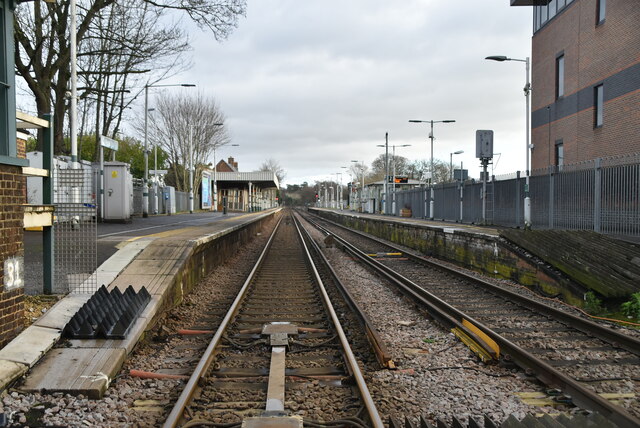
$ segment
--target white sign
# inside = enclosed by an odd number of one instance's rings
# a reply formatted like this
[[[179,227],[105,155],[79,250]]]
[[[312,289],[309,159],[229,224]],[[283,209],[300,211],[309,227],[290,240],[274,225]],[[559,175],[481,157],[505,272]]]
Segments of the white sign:
[[[149,173],[152,175],[166,175],[168,172],[168,170],[149,170]]]
[[[117,151],[118,149],[118,141],[115,140],[105,136],[101,135],[100,138],[100,143],[102,147],[110,149]]]
[[[13,258],[6,259],[4,263],[4,282],[5,290],[9,291],[10,290],[23,287],[23,257],[11,257]]]

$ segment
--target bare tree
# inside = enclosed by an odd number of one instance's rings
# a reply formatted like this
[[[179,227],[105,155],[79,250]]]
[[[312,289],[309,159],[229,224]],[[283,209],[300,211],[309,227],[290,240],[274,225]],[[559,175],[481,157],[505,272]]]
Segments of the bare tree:
[[[388,174],[393,176],[394,166],[395,163],[395,169],[396,175],[409,175],[409,167],[410,163],[408,159],[402,156],[396,155],[395,157],[390,153],[388,157],[389,165],[389,169]],[[372,163],[372,171],[369,178],[374,181],[384,180],[385,172],[385,155],[381,153]]]
[[[224,125],[225,117],[214,98],[205,96],[200,93],[195,95],[182,92],[174,94],[168,92],[164,92],[156,98],[155,110],[150,117],[148,128],[148,140],[152,145],[156,144],[167,152],[170,171],[170,175],[174,177],[177,190],[184,191],[189,190],[188,173],[188,167],[192,155],[195,171],[195,184],[194,188],[198,188],[202,174],[202,170],[207,164],[214,150],[229,143],[230,139]],[[143,124],[139,123],[136,128],[142,132]]]
[[[258,171],[269,171],[273,172],[276,176],[280,185],[286,176],[286,172],[282,166],[274,159],[270,158],[263,162]]]
[[[430,160],[416,160],[406,167],[409,175],[419,180],[428,181],[430,166]],[[449,163],[439,159],[433,159],[434,171],[433,183],[449,182],[451,173]]]
[[[70,72],[69,66],[70,50],[68,32],[69,2],[53,3],[34,1],[22,1],[15,13],[15,60],[17,73],[24,79],[35,98],[38,115],[54,112],[54,139],[56,152],[63,151],[63,136],[65,112],[68,108],[66,95],[69,88]],[[150,15],[144,14],[124,20],[110,20],[116,15],[110,13],[102,14],[105,9],[113,5],[118,8],[114,0],[78,0],[77,40],[80,54],[92,58],[85,63],[93,65],[81,71],[101,74],[102,79],[107,75],[113,77],[114,73],[107,72],[108,62],[102,56],[107,52],[114,53],[118,50],[130,50],[136,54],[128,57],[148,56],[153,52],[146,51],[139,45],[131,42],[131,33],[140,27],[137,19],[150,19]],[[216,40],[223,40],[237,26],[238,18],[245,14],[246,0],[169,0],[161,2],[149,0],[128,0],[121,9],[135,9],[149,11],[148,4],[157,10],[177,10],[185,13],[202,28],[211,30]],[[131,83],[124,76],[149,71],[136,68],[130,61],[119,87],[131,87]],[[105,42],[105,36],[116,40],[116,45],[99,43],[89,48],[82,48],[89,35]],[[98,94],[113,93],[113,81],[107,84],[103,81],[98,86]],[[142,31],[140,35],[148,45],[159,34]],[[102,106],[124,106],[122,97],[120,102],[108,102]],[[167,31],[165,39],[170,38],[171,31]],[[108,110],[97,108],[103,114]],[[96,26],[96,19],[102,22]],[[155,49],[163,47],[159,43]]]

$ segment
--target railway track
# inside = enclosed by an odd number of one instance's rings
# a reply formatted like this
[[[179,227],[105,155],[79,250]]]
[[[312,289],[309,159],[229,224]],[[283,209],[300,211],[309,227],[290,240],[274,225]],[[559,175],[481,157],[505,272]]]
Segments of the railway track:
[[[314,216],[313,223],[335,239],[343,249],[398,286],[406,293],[427,306],[431,315],[470,344],[483,359],[498,359],[504,362],[516,364],[548,385],[563,391],[566,399],[581,407],[598,412],[619,426],[640,427],[640,404],[636,398],[640,393],[640,341],[603,326],[556,309],[460,271],[450,269],[446,266],[356,231]],[[618,399],[615,404],[607,400],[608,395]]]
[[[291,216],[284,216],[276,228],[260,258],[222,321],[165,423],[165,427],[223,424],[227,426],[258,426],[275,423],[279,426],[302,426],[303,418],[289,415],[292,410],[305,409],[304,424],[310,426],[327,426],[339,422],[343,426],[383,426],[351,349],[297,225]]]

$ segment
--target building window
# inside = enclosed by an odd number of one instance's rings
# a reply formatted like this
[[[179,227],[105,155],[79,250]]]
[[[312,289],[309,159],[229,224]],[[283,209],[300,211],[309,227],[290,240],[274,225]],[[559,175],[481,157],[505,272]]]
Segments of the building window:
[[[555,165],[560,169],[564,164],[564,153],[563,140],[561,139],[556,141],[555,146]]]
[[[564,54],[560,54],[556,59],[556,99],[564,96],[565,71],[565,67]]]
[[[556,10],[557,4],[556,0],[550,0],[548,6],[549,6],[548,13],[548,18],[549,20],[553,18],[556,14]]]
[[[595,110],[594,119],[594,127],[598,128],[603,126],[603,108],[604,100],[603,85],[601,84],[594,87],[594,106]]]
[[[606,15],[606,0],[598,0],[597,3],[597,18],[596,22],[598,25],[604,23]]]

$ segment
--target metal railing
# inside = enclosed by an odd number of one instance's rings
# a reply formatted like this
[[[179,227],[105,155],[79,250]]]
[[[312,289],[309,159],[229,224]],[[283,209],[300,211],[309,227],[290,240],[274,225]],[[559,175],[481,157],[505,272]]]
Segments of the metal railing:
[[[621,157],[607,158],[533,171],[530,180],[530,194],[532,210],[532,227],[538,229],[559,229],[590,230],[607,234],[640,237],[640,154]],[[493,177],[487,184],[487,200],[483,214],[482,183],[471,180],[463,183],[447,183],[434,185],[434,213],[429,213],[429,187],[396,192],[397,216],[402,208],[412,209],[412,217],[471,223],[511,227],[524,227],[523,203],[525,179],[519,172],[507,176]]]

